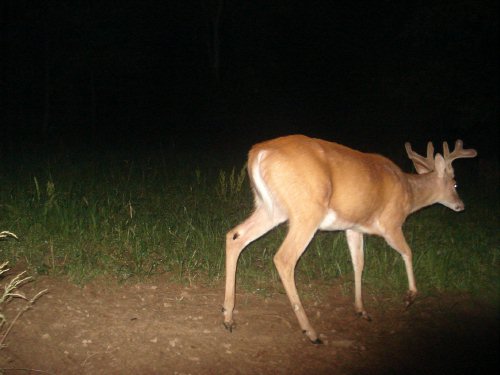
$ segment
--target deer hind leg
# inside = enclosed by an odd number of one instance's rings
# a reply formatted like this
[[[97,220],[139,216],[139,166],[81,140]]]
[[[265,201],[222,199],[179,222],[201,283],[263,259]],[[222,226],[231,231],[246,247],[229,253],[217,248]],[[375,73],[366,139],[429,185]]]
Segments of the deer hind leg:
[[[314,344],[321,344],[316,332],[309,321],[299,297],[296,287],[294,276],[296,263],[308,245],[317,230],[319,223],[290,223],[289,231],[283,243],[273,259],[281,279],[290,302],[298,320],[300,326],[303,331]]]
[[[363,305],[362,294],[362,276],[364,265],[363,235],[364,234],[351,230],[346,230],[346,235],[351,257],[354,270],[355,288],[355,307],[356,311],[360,316],[369,321],[371,320],[370,316],[366,312]]]
[[[252,215],[243,222],[228,232],[226,236],[226,275],[225,298],[223,307],[224,321],[224,326],[231,332],[234,325],[233,317],[233,313],[235,302],[235,284],[237,263],[239,256],[244,248],[251,242],[260,237],[285,220],[283,217],[271,217],[264,207],[261,206],[256,208]]]
[[[388,244],[401,254],[404,261],[408,280],[409,288],[406,298],[405,303],[406,307],[409,307],[414,301],[417,295],[417,291],[413,269],[412,260],[412,252],[404,237],[404,235],[400,227],[397,229],[389,232],[384,236]]]

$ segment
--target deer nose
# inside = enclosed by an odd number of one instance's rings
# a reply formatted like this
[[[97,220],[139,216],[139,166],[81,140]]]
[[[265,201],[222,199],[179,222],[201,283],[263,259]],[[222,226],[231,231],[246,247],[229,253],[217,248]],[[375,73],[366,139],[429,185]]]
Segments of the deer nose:
[[[460,201],[461,202],[456,203],[453,208],[456,212],[459,212],[464,210],[465,208],[464,203]]]

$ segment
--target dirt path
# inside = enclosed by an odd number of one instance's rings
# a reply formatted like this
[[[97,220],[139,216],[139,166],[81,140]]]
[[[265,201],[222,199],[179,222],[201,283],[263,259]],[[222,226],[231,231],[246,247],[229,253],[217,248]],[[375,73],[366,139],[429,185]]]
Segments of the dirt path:
[[[305,305],[312,322],[321,334],[325,345],[313,345],[302,335],[285,295],[276,293],[266,297],[249,293],[237,294],[237,327],[231,334],[223,329],[220,309],[223,298],[223,287],[181,286],[157,279],[142,283],[119,285],[113,282],[94,282],[82,288],[71,284],[61,278],[40,277],[36,282],[24,286],[22,290],[29,295],[47,287],[51,292],[38,300],[33,308],[22,316],[6,340],[8,347],[0,350],[0,368],[7,374],[270,374],[399,374],[496,373],[499,368],[497,312],[494,307],[465,296],[443,296],[422,298],[406,312],[399,301],[367,298],[366,304],[373,318],[371,323],[358,318],[353,313],[351,297],[342,295],[339,287],[332,286],[313,298],[316,286],[300,288],[307,295]],[[5,314],[11,319],[21,304],[15,300],[6,309]],[[19,369],[34,369],[38,372]]]

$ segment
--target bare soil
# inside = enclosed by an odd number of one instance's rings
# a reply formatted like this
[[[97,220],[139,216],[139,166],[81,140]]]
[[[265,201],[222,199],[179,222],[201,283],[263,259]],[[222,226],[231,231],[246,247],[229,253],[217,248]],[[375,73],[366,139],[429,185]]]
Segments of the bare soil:
[[[237,294],[236,329],[231,333],[223,329],[221,307],[224,293],[223,286],[179,285],[160,277],[141,282],[120,284],[110,280],[97,280],[80,288],[63,278],[41,277],[21,289],[30,297],[43,288],[50,289],[16,323],[6,340],[7,347],[0,350],[0,366],[5,374],[293,374],[482,374],[499,373],[498,309],[494,305],[465,295],[421,297],[406,311],[401,300],[366,295],[366,306],[374,320],[368,322],[356,316],[352,306],[352,296],[344,294],[340,285],[299,285],[305,306],[315,328],[322,333],[323,345],[314,345],[302,334],[286,296],[279,291],[263,293],[241,292]],[[21,300],[12,300],[3,312],[11,321],[23,304]]]

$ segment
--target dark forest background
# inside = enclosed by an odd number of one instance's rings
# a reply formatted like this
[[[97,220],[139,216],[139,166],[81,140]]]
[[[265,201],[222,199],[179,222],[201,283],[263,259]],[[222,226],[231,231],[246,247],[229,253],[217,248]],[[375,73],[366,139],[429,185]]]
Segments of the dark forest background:
[[[420,142],[464,139],[466,146],[477,147],[481,156],[496,156],[498,145],[498,2],[485,0],[425,1],[402,2],[389,0],[373,2],[332,1],[303,2],[283,0],[267,1],[182,0],[178,1],[6,0],[0,4],[1,154],[34,150],[84,150],[169,147],[183,150],[230,151],[244,155],[249,145],[262,139],[290,133],[304,133],[375,151],[395,150],[402,154],[402,141]]]

